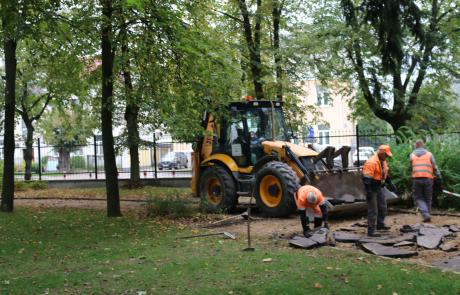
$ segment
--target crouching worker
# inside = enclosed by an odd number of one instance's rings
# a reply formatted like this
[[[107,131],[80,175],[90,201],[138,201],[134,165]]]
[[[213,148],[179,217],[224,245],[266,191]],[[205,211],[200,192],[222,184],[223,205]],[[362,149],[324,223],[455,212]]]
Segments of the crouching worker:
[[[328,209],[329,203],[324,197],[320,190],[310,185],[305,185],[300,187],[295,195],[295,199],[300,218],[303,231],[305,237],[309,237],[311,236],[309,224],[310,222],[314,222],[314,227],[321,227],[324,221],[324,227],[329,228],[328,223]]]

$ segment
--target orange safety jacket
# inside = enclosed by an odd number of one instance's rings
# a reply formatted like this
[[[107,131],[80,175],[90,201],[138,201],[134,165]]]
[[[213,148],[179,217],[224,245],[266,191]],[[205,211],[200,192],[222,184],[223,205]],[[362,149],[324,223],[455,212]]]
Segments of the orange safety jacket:
[[[424,155],[418,156],[412,153],[410,157],[411,161],[412,169],[412,178],[430,178],[430,179],[434,178],[434,172],[433,165],[431,161],[432,155],[430,152],[426,152]]]
[[[303,210],[310,208],[312,209],[315,215],[319,215],[322,214],[321,210],[318,206],[324,204],[325,200],[325,199],[321,191],[315,187],[310,185],[305,185],[299,188],[299,189],[295,195],[295,201],[298,209]],[[307,197],[310,192],[314,192],[316,194],[317,198],[317,202],[313,204],[309,203],[307,199]]]
[[[368,159],[365,163],[363,167],[363,177],[370,178],[371,178],[378,181],[384,180],[387,178],[388,174],[388,165],[386,160],[384,161],[383,162],[384,170],[382,174],[381,163],[381,162],[377,154],[374,154],[373,156]]]

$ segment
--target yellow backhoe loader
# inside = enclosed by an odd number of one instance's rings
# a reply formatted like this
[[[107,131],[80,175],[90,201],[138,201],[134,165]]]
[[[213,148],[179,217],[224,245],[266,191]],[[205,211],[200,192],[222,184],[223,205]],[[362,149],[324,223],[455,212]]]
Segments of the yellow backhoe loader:
[[[238,203],[238,197],[254,195],[257,206],[265,216],[282,217],[287,216],[295,210],[294,194],[300,185],[309,183],[319,188],[333,204],[365,202],[365,196],[360,174],[357,168],[348,168],[348,155],[350,147],[345,146],[337,150],[333,147],[329,147],[320,152],[290,142],[282,107],[283,103],[276,101],[247,101],[230,103],[227,113],[218,118],[214,114],[205,113],[203,119],[203,127],[207,130],[196,146],[193,155],[192,178],[192,191],[198,197],[211,209],[217,211],[233,209]],[[334,167],[334,158],[341,158],[341,167]]]

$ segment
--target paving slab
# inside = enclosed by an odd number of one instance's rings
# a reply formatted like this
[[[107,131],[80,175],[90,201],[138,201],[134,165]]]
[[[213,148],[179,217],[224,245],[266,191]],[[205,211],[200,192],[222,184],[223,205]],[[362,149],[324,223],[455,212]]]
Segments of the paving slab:
[[[435,235],[421,235],[417,236],[417,240],[416,241],[418,246],[425,247],[423,248],[430,249],[434,249],[438,247],[443,237],[442,235],[438,235],[434,234]]]
[[[411,241],[415,239],[416,235],[415,233],[406,233],[406,234],[399,236],[392,236],[372,237],[364,237],[358,242],[363,243],[378,243],[384,245],[391,245],[399,243],[403,241]]]
[[[313,234],[310,238],[308,238],[318,243],[318,246],[321,246],[326,245],[327,241],[327,235],[329,231],[327,228],[322,228],[318,230],[315,230]]]
[[[437,261],[433,263],[434,266],[438,266],[439,267],[457,271],[460,271],[460,256],[456,256],[458,257],[454,257],[454,258]]]
[[[444,227],[437,227],[433,225],[429,224],[425,224],[421,226],[419,230],[419,234],[422,235],[428,236],[431,235],[440,235],[444,237],[445,236],[451,235],[452,233],[448,228]]]
[[[334,232],[333,235],[334,239],[338,242],[349,243],[355,243],[364,237],[362,235],[346,232]]]
[[[395,244],[392,246],[396,247],[411,246],[415,244],[415,242],[411,241],[402,241],[402,242]]]
[[[362,222],[358,222],[351,225],[353,227],[363,227],[367,228],[367,223]]]
[[[308,249],[313,248],[319,246],[318,243],[308,238],[300,236],[296,236],[289,240],[289,245],[299,248]]]
[[[363,249],[367,252],[380,256],[382,256],[394,258],[405,258],[414,256],[418,254],[416,251],[413,251],[386,246],[376,243],[366,243],[361,245]]]
[[[446,252],[456,251],[458,248],[458,243],[454,241],[449,241],[451,242],[444,242],[440,247],[440,249]]]
[[[449,228],[450,231],[456,233],[456,232],[460,232],[460,228],[459,227],[454,225],[450,225]]]

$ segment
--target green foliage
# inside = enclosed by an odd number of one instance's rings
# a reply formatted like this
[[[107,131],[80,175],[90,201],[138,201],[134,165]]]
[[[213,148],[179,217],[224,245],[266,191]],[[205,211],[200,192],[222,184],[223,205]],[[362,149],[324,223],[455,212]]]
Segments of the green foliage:
[[[409,157],[413,149],[413,145],[417,139],[421,138],[426,140],[426,148],[434,155],[438,168],[442,174],[443,186],[446,190],[451,191],[456,193],[460,193],[460,157],[458,157],[458,147],[460,144],[460,134],[455,133],[451,134],[430,134],[426,133],[421,135],[417,135],[408,128],[404,128],[398,134],[398,143],[392,144],[393,157],[389,161],[390,169],[392,178],[400,191],[410,194],[412,189],[411,176],[411,171]],[[439,201],[439,205],[444,208],[453,208],[460,209],[460,200],[459,198],[442,195]]]
[[[70,159],[70,168],[73,170],[86,169],[86,161],[84,156],[72,156]]]

